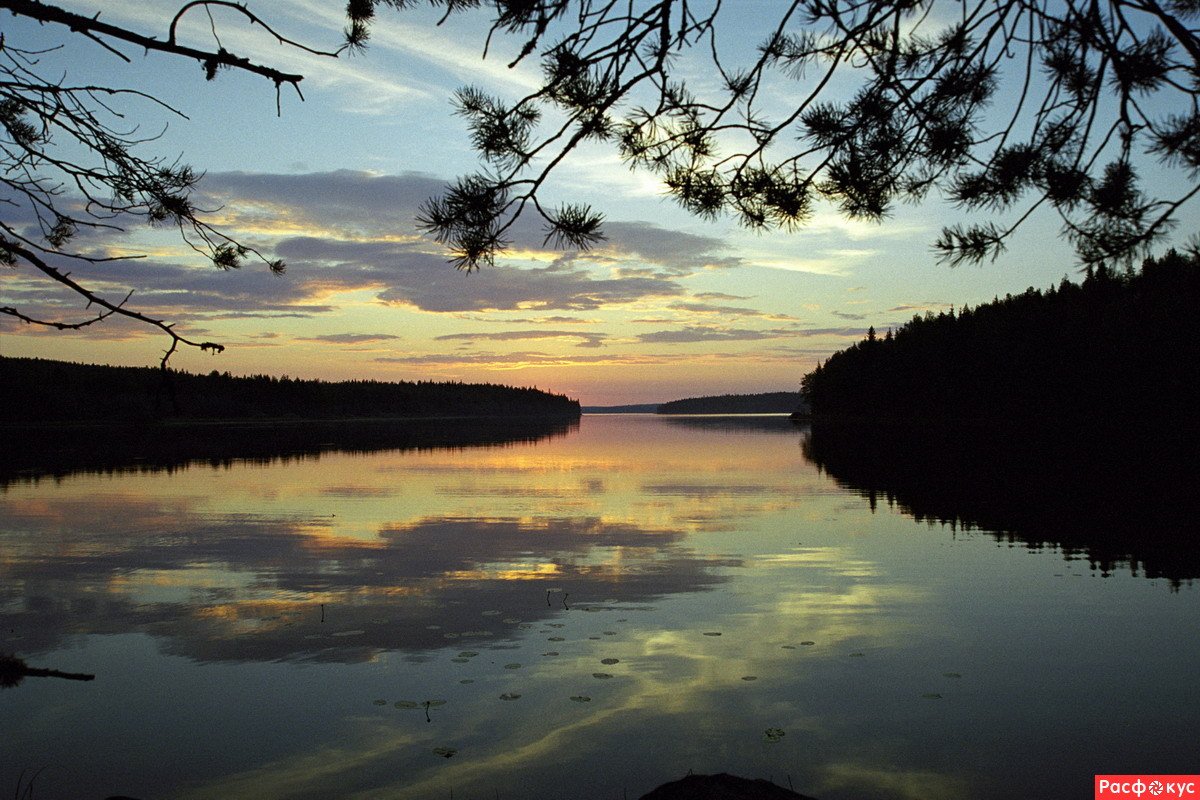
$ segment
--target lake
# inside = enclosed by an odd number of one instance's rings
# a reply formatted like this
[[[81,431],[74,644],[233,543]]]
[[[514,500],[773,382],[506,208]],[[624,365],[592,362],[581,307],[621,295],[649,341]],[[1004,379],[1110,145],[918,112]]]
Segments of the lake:
[[[0,649],[34,666],[96,676],[88,682],[31,676],[0,692],[0,796],[51,798],[563,798],[627,800],[693,771],[763,778],[818,798],[1090,798],[1095,773],[1200,773],[1200,593],[1172,550],[1098,558],[1077,529],[1056,544],[1052,525],[1024,534],[1040,509],[1029,497],[1012,496],[1012,528],[989,530],[971,520],[1010,519],[997,511],[915,511],[905,495],[923,482],[910,468],[896,498],[874,473],[864,479],[786,418],[681,418],[596,415],[540,438],[385,449],[324,447],[272,457],[145,463],[9,477],[0,493]],[[1134,517],[1155,541],[1161,517]]]

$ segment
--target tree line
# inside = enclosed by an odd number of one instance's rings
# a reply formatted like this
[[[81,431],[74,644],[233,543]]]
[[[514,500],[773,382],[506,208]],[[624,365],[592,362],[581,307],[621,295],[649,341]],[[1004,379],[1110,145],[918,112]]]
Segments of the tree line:
[[[0,357],[0,419],[7,423],[89,420],[122,421],[163,418],[220,419],[327,419],[387,417],[579,417],[579,401],[533,388],[461,382],[388,382],[365,380],[334,382],[259,375],[241,377],[215,371],[205,375],[143,367],[118,367],[80,364],[40,359]]]
[[[874,419],[1052,420],[1066,418],[1184,420],[1194,415],[1198,389],[1195,364],[1200,364],[1200,340],[1195,331],[1200,303],[1200,255],[1172,250],[1160,257],[1144,259],[1139,269],[1115,272],[1102,265],[1089,271],[1079,284],[1066,279],[1044,291],[1032,289],[978,306],[916,316],[902,327],[879,336],[872,326],[864,340],[833,355],[802,379],[802,392],[816,417],[860,417]]]
[[[708,396],[682,399],[659,404],[655,413],[662,414],[740,414],[763,413],[792,413],[802,406],[803,400],[798,392],[771,392],[767,393]]]

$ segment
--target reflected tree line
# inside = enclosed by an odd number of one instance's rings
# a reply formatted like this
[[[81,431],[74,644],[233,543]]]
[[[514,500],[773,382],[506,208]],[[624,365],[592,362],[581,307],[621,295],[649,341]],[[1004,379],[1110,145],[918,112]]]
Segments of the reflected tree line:
[[[75,473],[110,473],[178,470],[194,466],[228,467],[236,463],[265,464],[293,459],[318,458],[324,452],[365,453],[393,450],[403,451],[513,446],[566,435],[578,428],[579,419],[563,418],[518,417],[499,419],[480,418],[451,420],[414,419],[251,421],[146,425],[122,424],[16,427],[4,431],[7,446],[0,448],[0,490],[11,484],[63,477]]]
[[[1150,423],[1108,426],[1085,423],[1038,431],[1025,426],[940,425],[814,421],[801,443],[806,457],[843,487],[856,491],[874,507],[883,501],[920,521],[985,532],[997,540],[1035,550],[1057,549],[1069,560],[1083,559],[1105,576],[1123,568],[1143,577],[1165,579],[1175,588],[1200,576],[1200,548],[1196,547],[1195,525],[1200,513],[1200,498],[1194,488],[1194,450],[1189,437],[1177,437],[1172,429]]]
[[[1136,272],[1114,273],[1101,266],[1076,285],[1067,279],[1045,291],[1030,290],[973,308],[914,317],[910,322],[879,337],[873,327],[863,341],[835,354],[803,379],[802,388],[815,416],[855,416],[873,419],[928,419],[1043,420],[1111,418],[1186,419],[1194,414],[1198,385],[1195,365],[1200,363],[1200,337],[1194,332],[1200,304],[1200,258],[1171,251],[1159,259],[1147,259]]]
[[[1105,575],[1120,567],[1178,584],[1200,576],[1200,556],[1192,533],[1200,506],[1192,479],[1200,426],[1196,418],[1200,340],[1194,329],[1200,305],[1200,256],[1172,251],[1123,274],[1095,268],[1079,285],[1065,279],[1048,291],[1031,290],[971,309],[921,316],[881,337],[872,329],[864,340],[832,356],[803,380],[803,391],[812,406],[813,423],[803,445],[806,456],[838,482],[862,494],[874,505],[882,499],[919,519],[993,532],[997,538],[1034,548],[1057,547],[1069,558],[1085,558]]]

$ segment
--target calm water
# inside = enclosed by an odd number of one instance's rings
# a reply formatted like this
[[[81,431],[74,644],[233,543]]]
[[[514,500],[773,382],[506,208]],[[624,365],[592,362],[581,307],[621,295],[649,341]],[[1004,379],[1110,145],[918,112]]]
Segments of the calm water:
[[[781,418],[739,423],[636,417],[586,417],[568,434],[505,446],[349,453],[10,483],[0,492],[0,648],[36,666],[97,675],[90,683],[34,677],[0,693],[0,796],[11,796],[37,769],[34,798],[451,798],[634,798],[691,770],[767,778],[820,798],[1091,798],[1094,773],[1200,773],[1200,588],[1124,568],[1098,570],[1051,547],[1028,549],[1016,538],[922,521],[842,487],[805,457],[804,433]]]

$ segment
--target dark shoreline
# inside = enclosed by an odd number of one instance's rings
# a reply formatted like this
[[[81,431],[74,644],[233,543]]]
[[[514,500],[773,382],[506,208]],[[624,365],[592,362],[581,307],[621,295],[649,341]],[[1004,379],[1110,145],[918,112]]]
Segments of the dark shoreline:
[[[82,421],[0,426],[0,435],[8,445],[0,450],[0,489],[10,484],[35,482],[47,478],[58,479],[76,473],[108,473],[171,470],[203,465],[219,467],[241,462],[264,463],[280,460],[315,458],[326,452],[364,453],[385,450],[421,450],[511,446],[569,434],[579,426],[578,416],[565,415],[557,417],[469,417],[465,416],[310,419],[173,419],[158,421]]]

